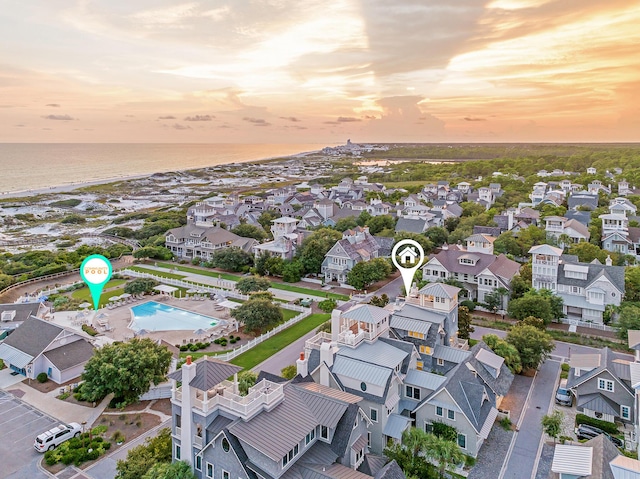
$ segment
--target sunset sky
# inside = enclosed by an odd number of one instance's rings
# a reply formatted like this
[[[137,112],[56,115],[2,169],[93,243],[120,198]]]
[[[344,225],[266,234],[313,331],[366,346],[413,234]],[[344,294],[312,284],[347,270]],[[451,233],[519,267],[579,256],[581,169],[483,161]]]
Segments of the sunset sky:
[[[0,0],[0,142],[147,142],[312,143],[377,142],[640,141],[640,2],[633,0],[303,0],[168,1],[164,0],[65,0],[25,1]]]

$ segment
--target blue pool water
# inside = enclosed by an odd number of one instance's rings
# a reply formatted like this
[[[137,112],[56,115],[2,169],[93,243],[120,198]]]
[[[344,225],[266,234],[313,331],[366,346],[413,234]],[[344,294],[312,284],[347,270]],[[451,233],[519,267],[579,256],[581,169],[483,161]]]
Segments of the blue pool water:
[[[179,330],[188,330],[207,329],[216,325],[220,321],[214,318],[153,301],[150,301],[131,308],[134,318],[131,328],[136,331],[144,329],[150,332],[156,331]]]

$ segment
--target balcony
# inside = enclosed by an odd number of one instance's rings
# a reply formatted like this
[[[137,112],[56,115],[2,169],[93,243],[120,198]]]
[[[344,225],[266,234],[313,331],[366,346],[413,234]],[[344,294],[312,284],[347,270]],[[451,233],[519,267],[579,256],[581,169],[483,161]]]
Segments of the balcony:
[[[280,402],[284,395],[282,385],[264,380],[249,389],[247,396],[241,396],[234,393],[235,385],[229,381],[224,381],[215,387],[207,391],[193,389],[192,406],[205,414],[211,410],[218,408],[225,409],[246,419],[251,417],[263,410],[269,410]],[[182,387],[173,391],[172,401],[182,404]]]
[[[204,437],[200,436],[195,435],[193,441],[193,445],[201,449],[203,446],[203,438]]]
[[[332,338],[332,334],[325,332],[320,332],[305,342],[305,349],[312,350],[310,349],[320,350],[321,345],[326,342],[331,342]]]
[[[338,335],[338,342],[341,343],[352,346],[359,344],[362,340],[373,340],[377,335],[376,333],[368,331],[363,330],[356,332],[350,330],[346,330]]]

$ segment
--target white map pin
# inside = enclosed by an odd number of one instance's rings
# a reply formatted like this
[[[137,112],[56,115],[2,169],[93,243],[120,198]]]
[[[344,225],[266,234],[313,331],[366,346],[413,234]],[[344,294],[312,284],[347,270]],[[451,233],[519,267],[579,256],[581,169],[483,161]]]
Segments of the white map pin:
[[[422,246],[416,241],[409,239],[404,239],[395,244],[392,251],[392,261],[401,273],[407,297],[409,294],[415,273],[422,264],[425,256]]]

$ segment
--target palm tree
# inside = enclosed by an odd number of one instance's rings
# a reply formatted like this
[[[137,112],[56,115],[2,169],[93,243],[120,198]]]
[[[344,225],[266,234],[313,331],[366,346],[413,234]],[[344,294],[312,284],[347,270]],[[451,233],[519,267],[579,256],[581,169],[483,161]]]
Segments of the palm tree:
[[[560,235],[559,236],[557,242],[564,249],[568,248],[572,243],[572,239],[571,238],[568,234],[564,233]]]
[[[509,291],[507,288],[500,286],[502,287],[499,287],[494,290],[500,297],[500,309],[504,310],[505,309],[504,304],[504,297],[509,295]]]
[[[428,434],[422,429],[414,427],[411,427],[402,432],[402,444],[410,451],[412,456],[411,461],[412,470],[414,470],[416,460],[421,453],[425,450],[430,434]]]
[[[464,462],[465,456],[461,450],[457,443],[439,437],[432,434],[427,434],[425,451],[428,458],[437,462],[439,466],[440,477],[442,478],[447,468],[453,465],[457,465]]]

